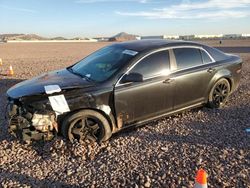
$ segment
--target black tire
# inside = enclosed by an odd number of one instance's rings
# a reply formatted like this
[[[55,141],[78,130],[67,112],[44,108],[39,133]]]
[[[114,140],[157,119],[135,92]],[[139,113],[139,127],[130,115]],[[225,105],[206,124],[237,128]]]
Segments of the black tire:
[[[111,136],[111,130],[110,125],[107,119],[100,113],[96,111],[92,110],[82,110],[68,116],[63,120],[61,128],[61,132],[64,137],[68,139],[72,142],[75,140],[87,140],[85,139],[92,141],[100,142],[108,140]]]
[[[229,96],[230,92],[230,84],[227,79],[223,78],[219,80],[214,84],[214,85],[211,90],[209,94],[208,105],[208,107],[213,108],[220,108],[224,106]]]

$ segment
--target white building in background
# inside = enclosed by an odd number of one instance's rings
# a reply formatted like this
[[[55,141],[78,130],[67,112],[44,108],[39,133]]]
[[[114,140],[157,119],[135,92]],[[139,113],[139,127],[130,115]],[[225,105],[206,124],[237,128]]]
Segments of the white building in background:
[[[218,34],[214,35],[210,34],[206,34],[202,35],[179,35],[181,36],[175,35],[165,35],[147,36],[141,36],[140,39],[138,37],[138,40],[148,39],[173,39],[178,40],[178,39],[182,40],[186,40],[203,39],[229,39],[246,38],[250,38],[250,34]]]
[[[160,35],[158,36],[141,36],[141,40],[146,39],[179,39],[179,36],[177,35]]]
[[[141,40],[141,36],[136,36],[136,40]]]
[[[242,37],[249,38],[250,36],[250,34],[242,34]]]
[[[201,39],[205,39],[218,38],[222,38],[223,36],[223,34],[218,34],[220,35],[195,35],[195,38]]]
[[[98,41],[99,42],[107,42],[109,39],[109,37],[95,37],[94,39]]]
[[[175,40],[179,39],[179,36],[177,35],[169,35],[165,36],[166,38],[167,39],[175,39]]]
[[[224,33],[223,38],[227,39],[231,39],[240,38],[242,37],[242,34],[225,34]]]
[[[185,40],[191,40],[195,39],[195,35],[183,35],[178,37],[180,38],[178,39]]]
[[[165,36],[166,35],[160,35],[158,36],[141,36],[141,40],[148,39],[166,39]]]

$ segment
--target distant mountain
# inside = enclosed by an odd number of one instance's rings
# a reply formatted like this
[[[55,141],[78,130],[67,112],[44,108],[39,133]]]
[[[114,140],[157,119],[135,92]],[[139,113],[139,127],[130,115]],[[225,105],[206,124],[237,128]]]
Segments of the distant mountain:
[[[22,35],[24,34],[0,34],[0,38],[9,37],[17,36]]]
[[[62,40],[60,41],[67,40],[87,40],[91,41],[94,39],[82,37],[77,37],[70,39],[69,39],[62,37],[58,37],[48,38],[44,37],[34,34],[0,34],[0,41],[5,41],[3,42],[10,41],[32,41],[49,40],[56,40],[54,41]],[[108,41],[117,41],[119,42],[131,40],[136,40],[138,36],[136,35],[130,34],[123,32],[121,32],[112,37],[108,38],[104,38],[106,39],[104,40],[97,38],[97,40]]]
[[[22,41],[23,40],[48,40],[48,38],[42,37],[35,34],[2,34],[1,33],[0,38],[2,38],[3,41],[12,40]]]
[[[68,39],[64,37],[58,37],[48,38],[44,37],[34,34],[0,34],[0,42],[2,41],[6,42],[7,41],[31,41],[48,40],[60,41],[67,40],[92,40],[91,38],[77,37],[70,39]]]
[[[50,38],[50,40],[69,40],[67,38],[61,37],[53,37],[55,38]]]
[[[0,41],[5,41],[9,38],[19,36],[24,34],[0,34]]]
[[[114,36],[110,38],[109,37],[109,41],[119,41],[119,42],[131,40],[136,40],[137,35],[129,34],[124,32],[120,32],[122,33],[119,33]]]

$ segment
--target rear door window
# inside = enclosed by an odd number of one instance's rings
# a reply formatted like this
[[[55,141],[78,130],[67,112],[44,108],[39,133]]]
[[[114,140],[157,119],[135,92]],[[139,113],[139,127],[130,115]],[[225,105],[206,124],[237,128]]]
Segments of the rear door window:
[[[175,56],[178,70],[179,69],[183,69],[192,67],[202,65],[202,59],[201,54],[199,49],[195,48],[175,48],[177,49],[173,49]]]
[[[208,52],[215,60],[216,61],[220,61],[224,60],[228,58],[228,55],[227,55],[221,51],[215,48],[210,47],[206,46],[203,47],[208,51]]]
[[[209,56],[204,50],[200,50],[202,56],[203,62],[203,63],[207,64],[205,63],[211,63],[212,61],[212,60]]]
[[[151,78],[155,76],[165,74],[163,73],[169,72],[170,66],[169,54],[168,50],[164,50],[164,51],[157,52],[148,56],[142,60],[137,64],[135,66],[130,72],[138,73],[142,74],[144,79]]]

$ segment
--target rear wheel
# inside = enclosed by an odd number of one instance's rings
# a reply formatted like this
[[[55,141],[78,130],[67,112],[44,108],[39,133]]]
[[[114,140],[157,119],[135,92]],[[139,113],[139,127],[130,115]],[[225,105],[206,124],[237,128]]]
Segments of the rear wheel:
[[[101,142],[106,140],[110,138],[111,134],[111,131],[110,126],[108,121],[103,115],[98,112],[91,110],[84,110],[77,112],[67,117],[66,118],[63,122],[61,127],[61,131],[64,137],[68,139],[72,142],[75,140],[87,140]]]
[[[226,79],[223,78],[218,81],[217,81],[211,90],[209,96],[208,106],[212,108],[220,108],[224,106],[228,97],[230,93],[230,84],[227,79]]]

